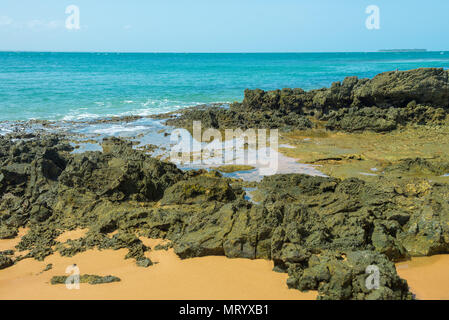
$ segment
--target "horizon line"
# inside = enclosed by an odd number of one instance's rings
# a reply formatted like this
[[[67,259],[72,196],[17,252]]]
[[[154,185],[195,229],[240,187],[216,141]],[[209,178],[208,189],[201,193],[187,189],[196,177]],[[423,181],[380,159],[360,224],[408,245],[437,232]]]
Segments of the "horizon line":
[[[56,50],[52,51],[44,50],[0,50],[0,53],[10,52],[17,53],[104,53],[127,54],[278,54],[301,53],[370,53],[420,53],[445,52],[449,52],[449,50],[436,50],[416,51],[412,51],[418,49],[383,49],[375,51],[228,51],[209,51],[211,52],[203,51],[72,51]]]

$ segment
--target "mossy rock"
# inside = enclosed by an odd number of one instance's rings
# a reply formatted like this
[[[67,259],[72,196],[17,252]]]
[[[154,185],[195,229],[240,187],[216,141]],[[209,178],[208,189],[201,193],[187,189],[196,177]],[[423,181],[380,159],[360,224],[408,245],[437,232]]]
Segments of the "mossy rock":
[[[167,189],[161,202],[162,205],[177,204],[187,204],[202,203],[210,201],[217,201],[222,202],[231,201],[236,199],[236,195],[229,183],[222,179],[205,176],[198,176],[185,181],[181,181]]]
[[[14,263],[14,261],[9,257],[3,254],[0,254],[0,270],[3,269],[7,268],[13,265]]]
[[[121,280],[120,278],[113,276],[109,275],[107,276],[103,276],[84,274],[85,275],[80,275],[79,279],[80,283],[85,283],[93,285],[103,284],[116,282],[120,282]],[[68,279],[68,276],[55,276],[51,278],[50,283],[53,285],[65,284],[67,279]]]
[[[11,239],[15,238],[18,234],[18,232],[17,228],[11,227],[10,227],[3,225],[4,226],[0,226],[0,239]]]
[[[232,173],[242,171],[247,171],[254,170],[255,168],[255,167],[248,165],[222,165],[224,166],[216,167],[215,169],[222,172],[227,173]]]

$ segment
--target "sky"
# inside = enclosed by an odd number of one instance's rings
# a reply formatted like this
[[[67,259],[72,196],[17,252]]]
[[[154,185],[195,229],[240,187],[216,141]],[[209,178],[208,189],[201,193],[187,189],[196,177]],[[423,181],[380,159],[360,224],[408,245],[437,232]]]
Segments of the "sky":
[[[419,48],[438,51],[449,50],[449,0],[340,0],[125,0],[0,0],[0,51],[65,51],[148,52],[336,52],[375,51],[380,49]],[[79,29],[67,29],[66,20],[72,16],[66,13],[66,8],[74,4],[79,10]],[[368,29],[365,21],[372,15],[365,12],[369,5],[375,5],[379,10],[379,28]]]

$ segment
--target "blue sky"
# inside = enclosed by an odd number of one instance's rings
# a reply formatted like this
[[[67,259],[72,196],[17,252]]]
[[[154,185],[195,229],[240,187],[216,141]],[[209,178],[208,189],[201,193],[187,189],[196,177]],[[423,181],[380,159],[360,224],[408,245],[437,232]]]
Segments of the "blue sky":
[[[68,0],[1,0],[0,5],[0,50],[45,51],[109,51],[132,52],[309,52],[332,51],[374,51],[387,48],[425,48],[431,50],[449,50],[449,0],[373,0],[369,1],[359,0],[220,0]],[[65,25],[66,15],[65,10],[68,5],[77,5],[80,10],[81,30],[66,30]],[[380,10],[380,30],[368,30],[365,26],[366,15],[365,10],[368,5],[377,5]]]

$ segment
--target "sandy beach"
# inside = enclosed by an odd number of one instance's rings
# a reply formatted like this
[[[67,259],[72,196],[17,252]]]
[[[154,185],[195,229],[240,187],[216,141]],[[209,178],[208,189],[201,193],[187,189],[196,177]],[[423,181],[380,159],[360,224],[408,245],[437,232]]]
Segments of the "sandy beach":
[[[23,260],[14,266],[0,271],[0,300],[15,299],[148,299],[156,300],[176,299],[215,299],[220,300],[225,299],[312,300],[316,299],[316,292],[303,293],[297,290],[289,290],[286,284],[287,274],[272,272],[273,262],[265,260],[229,259],[222,257],[208,257],[180,260],[172,250],[152,251],[146,254],[156,264],[148,268],[138,267],[132,259],[124,260],[127,249],[115,250],[90,250],[70,258],[62,257],[58,253],[48,257],[42,262],[30,259]],[[64,275],[66,267],[75,263],[80,269],[81,274],[113,275],[121,278],[121,282],[97,285],[80,284],[80,289],[68,290],[65,285],[51,285],[50,280],[53,276]],[[10,249],[17,243],[19,238],[11,240],[0,240],[0,250]],[[81,231],[64,233],[59,239],[75,239],[84,233]],[[145,243],[150,246],[154,246],[162,241],[146,239]],[[54,268],[45,272],[41,272],[50,262]]]
[[[314,300],[317,296],[316,291],[304,292],[288,289],[286,284],[287,274],[272,272],[273,262],[265,260],[231,259],[224,257],[214,256],[181,260],[171,249],[151,251],[146,254],[156,264],[146,269],[139,267],[130,259],[124,260],[127,249],[99,251],[95,249],[87,251],[70,258],[61,256],[57,253],[48,257],[42,262],[31,259],[25,259],[14,266],[0,271],[0,300],[17,299],[35,300],[40,299],[112,299],[191,300],[204,300],[208,299],[221,300],[231,299],[246,300],[264,299],[269,300]],[[438,256],[416,258],[396,264],[397,273],[408,282],[411,290],[419,300],[449,300],[449,272],[449,255],[436,255]],[[121,282],[100,285],[80,284],[80,289],[69,290],[63,285],[51,285],[50,280],[53,276],[64,275],[66,267],[75,263],[80,269],[81,274],[113,275],[121,278]],[[26,230],[22,228],[18,238],[7,240],[0,240],[0,250],[13,249]],[[73,240],[85,235],[85,230],[68,231],[57,238],[60,241]],[[142,239],[146,245],[152,247],[164,242],[161,240]],[[50,262],[53,266],[52,270],[42,271]]]
[[[425,257],[421,257],[413,258],[409,261],[396,264],[396,268],[399,276],[407,280],[411,291],[416,295],[416,299],[423,300],[449,300],[449,255],[435,255],[437,256]]]
[[[435,253],[449,253],[449,203],[447,137],[449,118],[447,85],[448,71],[441,68],[422,68],[413,70],[384,72],[370,79],[347,78],[324,89],[245,90],[243,100],[229,105],[203,105],[155,116],[117,117],[72,123],[40,121],[25,122],[0,139],[0,240],[0,298],[5,299],[191,299],[269,300],[273,299],[374,300],[449,299],[445,289],[449,284],[446,273],[449,259]],[[258,152],[240,136],[232,140],[243,142],[230,153],[236,161],[260,153],[270,159],[278,170],[267,173],[262,166],[225,161],[221,167],[204,160],[215,157],[220,160],[224,145],[209,141],[207,127],[211,126],[218,137],[231,128],[235,135],[245,128],[282,130],[270,136],[270,158],[265,144],[258,141]],[[192,156],[193,151],[181,152],[176,144],[146,140],[154,132],[170,140],[170,128],[181,128],[186,133],[179,143],[190,145],[197,130],[204,163]],[[80,268],[81,288],[73,291],[64,286],[69,266]],[[372,270],[377,286],[369,287],[367,270]],[[97,145],[98,149],[75,148],[86,142]],[[179,168],[172,154],[182,155],[184,160]],[[127,136],[118,135],[118,123],[124,126]],[[70,131],[81,124],[83,131]],[[218,149],[208,150],[215,143]]]

